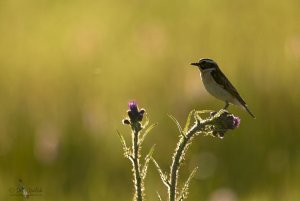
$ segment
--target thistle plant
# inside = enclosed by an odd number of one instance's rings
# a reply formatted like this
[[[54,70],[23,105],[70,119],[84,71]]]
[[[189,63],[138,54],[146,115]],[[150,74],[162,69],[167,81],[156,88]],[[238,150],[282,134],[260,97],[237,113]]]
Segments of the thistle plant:
[[[169,201],[181,201],[187,199],[189,185],[192,178],[195,174],[197,170],[197,167],[193,170],[180,191],[178,191],[177,182],[179,174],[179,170],[189,146],[191,144],[194,137],[200,134],[207,136],[217,137],[221,139],[225,136],[225,133],[229,130],[234,129],[240,125],[240,119],[222,108],[219,112],[205,111],[191,111],[189,115],[184,129],[182,129],[180,125],[176,119],[172,116],[169,117],[174,121],[177,126],[180,133],[179,140],[173,155],[169,174],[164,174],[162,170],[154,158],[152,159],[159,172],[162,181],[167,188],[168,192]],[[210,113],[210,116],[202,119],[200,115],[206,113]],[[190,128],[191,117],[194,116],[194,123]]]
[[[138,109],[137,103],[135,101],[131,101],[127,104],[129,109],[127,112],[128,116],[122,121],[124,125],[129,125],[131,129],[131,133],[132,143],[131,148],[127,146],[126,142],[122,134],[118,132],[121,142],[123,146],[124,156],[131,161],[134,180],[135,193],[134,194],[134,200],[138,201],[142,201],[144,198],[144,181],[146,177],[148,166],[152,156],[154,149],[154,145],[144,159],[144,163],[142,167],[141,162],[141,156],[140,151],[144,140],[147,135],[157,124],[153,124],[148,127],[149,121],[146,116],[146,120],[144,124],[142,124],[144,117],[146,113],[145,109]]]
[[[182,201],[186,199],[188,195],[188,190],[190,182],[197,170],[197,167],[193,170],[181,189],[178,189],[178,184],[179,170],[185,158],[186,153],[194,138],[200,134],[219,138],[222,140],[227,132],[238,127],[240,123],[240,119],[227,111],[223,109],[217,112],[205,110],[206,111],[191,111],[186,122],[184,129],[183,130],[176,118],[170,115],[170,117],[176,124],[180,133],[178,142],[172,157],[172,161],[169,173],[164,173],[156,160],[152,157],[154,149],[154,145],[146,156],[143,168],[141,168],[140,161],[140,153],[141,145],[149,131],[157,124],[154,124],[146,128],[149,121],[147,120],[145,124],[142,124],[143,117],[145,113],[144,109],[139,110],[135,102],[129,102],[128,117],[123,120],[123,124],[130,125],[132,132],[132,148],[127,147],[124,137],[119,133],[120,138],[123,145],[124,152],[124,156],[132,161],[134,179],[135,191],[134,200],[141,201],[144,197],[144,180],[146,176],[149,161],[152,160],[158,171],[162,181],[167,188],[168,196],[168,201]],[[161,196],[158,194],[159,200],[162,200]],[[193,118],[194,120],[193,124],[191,124]],[[204,118],[204,114],[206,114]]]

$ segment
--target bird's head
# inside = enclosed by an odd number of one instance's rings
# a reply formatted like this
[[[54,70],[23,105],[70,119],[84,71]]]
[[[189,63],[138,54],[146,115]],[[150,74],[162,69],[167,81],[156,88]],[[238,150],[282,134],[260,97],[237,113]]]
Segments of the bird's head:
[[[201,60],[197,63],[191,63],[191,65],[197,66],[200,70],[201,72],[206,71],[208,71],[218,69],[218,66],[216,62],[211,59],[207,59],[208,58],[204,59],[199,59]]]

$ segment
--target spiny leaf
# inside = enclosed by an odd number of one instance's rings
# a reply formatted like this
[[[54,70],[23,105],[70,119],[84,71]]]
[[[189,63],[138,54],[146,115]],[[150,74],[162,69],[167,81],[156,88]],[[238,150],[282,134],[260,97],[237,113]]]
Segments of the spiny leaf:
[[[170,183],[168,181],[167,175],[163,173],[162,169],[161,169],[156,160],[152,157],[151,159],[155,165],[159,173],[161,179],[164,184],[168,187],[170,187]]]
[[[210,110],[202,110],[200,111],[196,111],[194,114],[194,116],[196,120],[200,120],[201,122],[202,118],[200,116],[200,114],[204,114],[214,112],[216,111]]]
[[[171,115],[168,115],[174,122],[177,126],[180,133],[183,137],[186,137],[184,132],[183,131],[179,123],[175,117]]]
[[[147,114],[146,112],[144,116],[145,120],[145,124],[144,122],[143,126],[145,129],[147,127],[149,123],[149,119],[147,115]]]
[[[189,126],[191,122],[191,118],[193,114],[195,111],[196,110],[192,110],[189,114],[183,131],[185,134],[188,130]]]
[[[203,114],[207,113],[214,112],[213,110],[202,110],[200,111],[196,111],[196,113]]]
[[[150,125],[145,131],[142,135],[142,136],[139,141],[139,145],[143,143],[144,140],[148,134],[152,129],[158,125],[157,123]]]
[[[148,154],[146,155],[145,160],[144,167],[143,165],[141,176],[142,174],[142,180],[144,180],[146,176],[149,163],[152,157],[153,151],[154,153],[155,145],[153,145],[150,150]]]
[[[127,159],[130,155],[130,152],[128,146],[127,148],[126,142],[122,134],[117,130],[116,130],[121,142],[123,148],[124,154],[124,155]]]
[[[194,115],[194,119],[197,121],[201,122],[202,120],[202,119],[197,111],[196,113],[195,111]]]
[[[189,176],[186,182],[185,182],[183,187],[181,191],[179,196],[178,201],[182,201],[187,198],[189,185],[191,180],[194,176],[198,168],[197,166],[195,169],[194,167],[194,169]]]
[[[157,192],[156,191],[159,201],[162,201],[162,199],[159,193]]]

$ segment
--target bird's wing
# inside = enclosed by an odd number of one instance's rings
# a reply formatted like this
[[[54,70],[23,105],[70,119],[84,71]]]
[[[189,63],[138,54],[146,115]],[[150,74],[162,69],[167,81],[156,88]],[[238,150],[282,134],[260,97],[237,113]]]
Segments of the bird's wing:
[[[237,98],[240,103],[244,106],[246,105],[245,101],[243,100],[239,94],[236,89],[230,82],[222,72],[218,68],[218,71],[211,71],[211,74],[216,82],[220,85],[232,95]]]

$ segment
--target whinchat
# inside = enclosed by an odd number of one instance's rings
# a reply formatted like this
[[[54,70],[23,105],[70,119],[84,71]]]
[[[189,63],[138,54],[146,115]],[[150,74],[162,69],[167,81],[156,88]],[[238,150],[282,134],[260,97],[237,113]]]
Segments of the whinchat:
[[[230,82],[222,72],[219,67],[217,63],[211,59],[199,59],[201,60],[197,63],[192,63],[190,64],[196,66],[199,68],[202,81],[207,91],[212,95],[218,99],[219,99],[225,102],[225,106],[224,109],[228,109],[229,103],[243,107],[254,119],[255,117],[248,108],[245,101],[241,97],[236,89]]]

